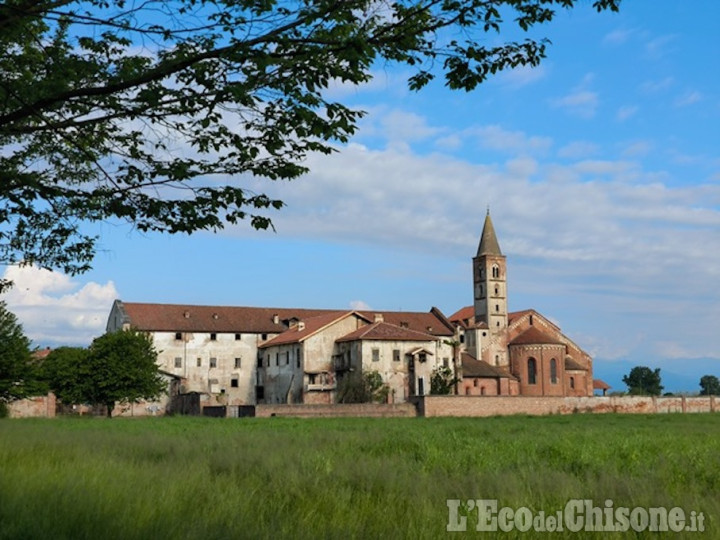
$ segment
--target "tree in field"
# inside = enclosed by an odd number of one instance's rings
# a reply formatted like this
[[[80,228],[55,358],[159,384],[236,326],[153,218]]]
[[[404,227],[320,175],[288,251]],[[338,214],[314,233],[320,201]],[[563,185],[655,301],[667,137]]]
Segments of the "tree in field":
[[[439,366],[432,371],[430,382],[430,393],[437,395],[447,395],[451,393],[454,386],[460,380],[454,376],[452,371],[449,367]]]
[[[343,378],[338,384],[337,401],[340,403],[368,403],[373,402],[386,403],[390,390],[389,386],[383,382],[381,374],[376,371],[371,371],[361,375],[359,374],[352,374]]]
[[[720,395],[720,380],[717,376],[711,375],[706,375],[700,378],[700,386],[701,388],[700,395]]]
[[[44,361],[42,367],[43,378],[47,381],[50,388],[63,403],[70,404],[80,404],[88,402],[86,398],[89,393],[89,388],[94,382],[88,359],[88,350],[80,347],[61,347],[51,351]]]
[[[136,4],[121,0],[4,0],[0,8],[0,264],[30,263],[75,273],[89,269],[97,239],[83,231],[82,223],[111,219],[127,220],[140,230],[187,234],[247,220],[255,229],[271,226],[267,211],[281,208],[284,203],[247,188],[249,176],[288,181],[306,172],[303,161],[310,152],[333,152],[333,143],[348,141],[363,113],[330,99],[327,90],[334,84],[362,85],[372,79],[372,67],[400,64],[410,67],[409,87],[417,91],[439,75],[451,89],[471,90],[498,71],[538,63],[546,56],[547,39],[497,42],[486,34],[529,29],[551,21],[559,10],[574,8],[579,0],[150,0]],[[621,0],[593,0],[594,9],[618,11]]]
[[[145,334],[130,330],[109,333],[95,339],[87,350],[74,348],[61,348],[51,353],[46,361],[45,373],[49,380],[50,386],[64,403],[86,403],[105,406],[109,418],[117,402],[135,402],[142,399],[148,400],[157,399],[166,389],[167,385],[160,374],[156,363],[157,355],[150,337]]]
[[[33,393],[35,380],[31,358],[30,341],[25,335],[21,325],[14,314],[8,310],[4,302],[0,302],[0,416],[6,409],[6,404],[11,401],[22,398]]]
[[[653,395],[657,396],[661,394],[664,387],[661,384],[660,368],[653,370],[644,366],[637,366],[632,368],[629,374],[623,377],[623,382],[627,385],[629,394],[634,395]]]

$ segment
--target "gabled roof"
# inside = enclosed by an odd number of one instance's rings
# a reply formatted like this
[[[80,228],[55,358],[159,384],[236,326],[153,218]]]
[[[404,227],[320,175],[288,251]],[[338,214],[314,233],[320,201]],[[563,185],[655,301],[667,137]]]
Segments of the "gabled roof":
[[[451,323],[447,319],[438,309],[433,307],[430,312],[377,311],[360,311],[361,314],[373,322],[375,313],[382,315],[383,321],[399,327],[430,334],[436,336],[445,336],[449,337],[454,335],[454,330]]]
[[[321,315],[335,313],[347,313],[348,310],[256,307],[204,306],[179,304],[135,303],[116,300],[115,306],[123,317],[124,322],[142,331],[244,333],[258,333],[279,334],[287,330],[292,319],[304,320]],[[409,329],[438,336],[452,336],[454,332],[451,324],[436,307],[429,312],[362,311],[357,313],[370,321],[374,320],[375,313],[381,314],[386,322],[400,326],[406,325]]]
[[[344,342],[362,340],[385,341],[435,341],[438,337],[423,332],[419,332],[405,328],[400,327],[386,322],[374,322],[376,323],[364,326],[336,340],[336,342]]]
[[[478,249],[477,256],[486,255],[502,256],[498,241],[494,229],[490,215],[489,209],[488,209],[484,224]]]
[[[465,306],[454,313],[447,318],[452,322],[459,322],[472,319],[475,315],[474,310],[474,306]]]
[[[529,328],[510,342],[509,345],[521,345],[542,344],[565,345],[564,343],[534,327]]]
[[[355,316],[367,320],[367,319],[358,313],[353,311],[343,312],[338,311],[324,314],[309,318],[304,320],[263,344],[258,347],[263,348],[274,346],[301,342],[327,327],[350,316]]]
[[[585,367],[569,356],[566,356],[565,361],[565,371],[587,371],[587,368]]]
[[[217,332],[280,333],[286,330],[287,326],[284,322],[294,317],[304,319],[330,313],[338,313],[338,310],[271,308],[185,305],[141,303],[135,303],[115,301],[125,313],[128,324],[140,330],[147,331],[189,332]]]
[[[467,353],[462,353],[461,356],[463,378],[516,378],[505,369],[491,365],[484,361],[476,359],[471,355]]]

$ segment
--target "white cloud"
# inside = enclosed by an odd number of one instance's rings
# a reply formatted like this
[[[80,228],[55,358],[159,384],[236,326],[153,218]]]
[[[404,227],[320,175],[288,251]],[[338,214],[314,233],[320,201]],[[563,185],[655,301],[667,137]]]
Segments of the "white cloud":
[[[365,311],[372,310],[371,306],[365,302],[361,300],[354,300],[350,301],[349,306],[352,310]]]
[[[597,154],[600,149],[598,145],[594,143],[586,141],[575,141],[562,147],[558,151],[558,156],[562,158],[576,159],[587,158]]]
[[[671,77],[667,77],[659,80],[652,80],[646,81],[642,84],[640,88],[641,92],[650,94],[662,91],[672,87],[674,83],[674,79]]]
[[[624,121],[633,116],[637,113],[639,108],[636,106],[623,106],[618,109],[616,115],[616,119],[621,122]]]
[[[701,93],[697,91],[687,91],[682,95],[678,97],[675,101],[675,105],[679,107],[683,107],[691,105],[697,103],[703,99],[703,97]]]
[[[1,297],[22,323],[26,333],[36,345],[87,345],[91,340],[104,332],[110,305],[119,296],[112,281],[102,284],[91,282],[82,284],[61,273],[33,267],[10,266],[5,269],[4,278],[12,280],[15,286]]]
[[[570,114],[585,119],[589,119],[595,116],[599,104],[598,93],[587,90],[576,90],[558,99],[551,100],[551,104],[555,107],[563,109]]]
[[[476,137],[479,141],[482,147],[494,150],[504,151],[513,154],[530,154],[543,153],[550,149],[552,145],[552,139],[548,137],[536,136],[527,136],[523,131],[510,131],[498,125],[489,125],[470,128],[463,131],[463,135],[467,137]]]
[[[525,65],[526,66],[519,66],[509,71],[504,71],[498,76],[498,80],[502,83],[513,88],[520,88],[534,83],[546,77],[546,67],[542,65],[534,67]]]
[[[648,41],[645,46],[645,49],[649,56],[656,59],[664,56],[668,53],[669,45],[679,36],[672,34],[671,34],[658,37]]]
[[[641,157],[647,155],[653,148],[652,142],[646,141],[636,141],[626,145],[622,151],[622,155],[626,157]]]
[[[630,37],[634,32],[634,30],[628,29],[618,29],[613,31],[606,34],[603,38],[603,43],[610,45],[619,45],[627,42]]]

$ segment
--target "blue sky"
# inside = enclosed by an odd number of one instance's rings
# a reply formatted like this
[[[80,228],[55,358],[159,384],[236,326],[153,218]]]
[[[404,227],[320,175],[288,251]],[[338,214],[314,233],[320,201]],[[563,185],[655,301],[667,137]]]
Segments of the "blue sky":
[[[381,310],[428,310],[435,305],[448,314],[472,302],[471,262],[489,205],[502,250],[508,258],[510,310],[533,308],[556,321],[568,335],[595,357],[596,375],[622,390],[620,379],[634,364],[662,368],[667,390],[696,390],[700,375],[720,372],[720,25],[720,3],[714,0],[625,1],[619,14],[594,12],[588,0],[541,30],[553,42],[541,67],[503,73],[470,93],[448,91],[439,81],[417,94],[407,91],[405,68],[377,66],[374,80],[361,88],[334,86],[329,95],[368,112],[355,139],[332,156],[309,157],[310,174],[289,184],[247,180],[247,187],[282,198],[288,206],[273,216],[277,232],[251,231],[245,224],[214,235],[177,236],[141,235],[125,225],[98,224],[102,247],[91,273],[74,277],[30,269],[7,268],[4,275],[14,277],[18,286],[4,297],[36,345],[85,344],[102,332],[114,297],[128,301],[331,308],[368,307]]]

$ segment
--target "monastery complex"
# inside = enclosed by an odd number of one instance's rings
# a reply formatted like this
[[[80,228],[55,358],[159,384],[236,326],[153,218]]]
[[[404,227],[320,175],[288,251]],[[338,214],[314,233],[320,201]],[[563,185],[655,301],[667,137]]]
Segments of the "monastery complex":
[[[369,311],[179,305],[114,301],[107,324],[107,331],[132,328],[152,334],[161,369],[178,382],[181,393],[199,393],[208,404],[243,405],[268,404],[320,404],[337,402],[351,380],[369,372],[377,372],[389,389],[387,402],[398,403],[429,394],[432,371],[445,366],[459,379],[453,390],[459,395],[584,397],[593,395],[592,358],[561,332],[560,328],[533,309],[508,313],[507,261],[501,250],[488,212],[473,265],[473,303],[448,317],[435,307],[426,312]]]

